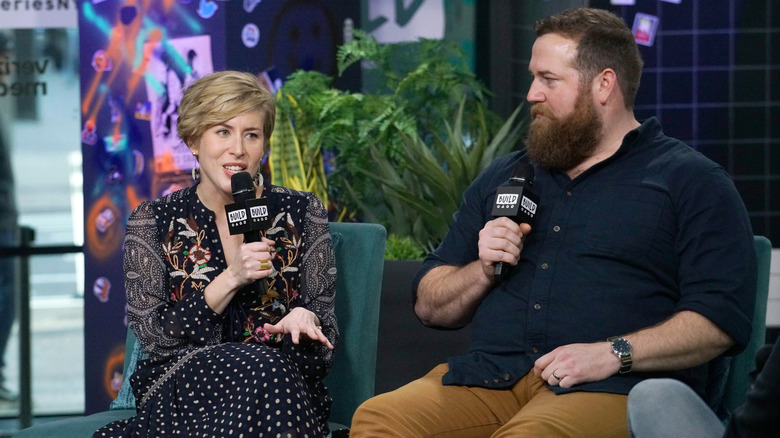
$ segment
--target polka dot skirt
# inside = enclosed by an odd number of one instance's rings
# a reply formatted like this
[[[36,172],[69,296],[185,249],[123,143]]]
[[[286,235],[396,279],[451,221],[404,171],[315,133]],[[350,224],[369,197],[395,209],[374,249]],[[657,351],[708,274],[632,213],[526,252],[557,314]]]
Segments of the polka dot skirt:
[[[204,348],[193,355],[159,386],[140,409],[135,417],[106,425],[95,433],[94,437],[322,437],[328,433],[320,425],[310,395],[324,391],[320,384],[311,389],[297,370],[296,365],[277,349],[260,344],[225,343],[211,348]],[[326,398],[316,397],[322,404]],[[325,410],[325,406],[317,406],[319,411]]]

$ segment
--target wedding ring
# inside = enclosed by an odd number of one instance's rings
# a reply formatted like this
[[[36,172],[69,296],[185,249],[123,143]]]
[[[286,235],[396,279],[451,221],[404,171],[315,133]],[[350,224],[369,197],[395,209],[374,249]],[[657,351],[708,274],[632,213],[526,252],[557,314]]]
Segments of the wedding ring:
[[[261,270],[265,270],[270,269],[271,265],[269,261],[267,260],[259,260],[260,264]]]
[[[559,377],[556,373],[557,372],[553,372],[552,375],[555,378],[560,382],[565,376],[563,376]]]

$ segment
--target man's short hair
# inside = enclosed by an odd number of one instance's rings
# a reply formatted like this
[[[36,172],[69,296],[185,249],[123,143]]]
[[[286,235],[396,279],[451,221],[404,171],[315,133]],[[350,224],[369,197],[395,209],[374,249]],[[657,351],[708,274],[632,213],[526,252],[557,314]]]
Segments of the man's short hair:
[[[559,34],[578,43],[574,67],[579,70],[581,79],[584,83],[588,83],[598,74],[607,68],[614,69],[623,95],[625,107],[629,110],[633,107],[640,81],[643,63],[637,44],[631,31],[620,17],[607,10],[592,8],[571,8],[536,22],[534,28],[537,37],[547,34]]]

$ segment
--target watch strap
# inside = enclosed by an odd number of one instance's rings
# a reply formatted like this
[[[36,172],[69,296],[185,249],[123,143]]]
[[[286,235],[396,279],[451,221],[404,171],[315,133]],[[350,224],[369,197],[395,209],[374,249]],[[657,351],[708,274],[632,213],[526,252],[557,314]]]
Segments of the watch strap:
[[[630,343],[626,340],[618,336],[614,336],[607,339],[607,341],[613,344],[613,353],[617,356],[620,361],[620,365],[619,374],[625,374],[630,372],[632,368],[633,362],[632,353],[621,353],[617,351],[614,347],[615,341],[621,340],[627,343],[630,349]]]

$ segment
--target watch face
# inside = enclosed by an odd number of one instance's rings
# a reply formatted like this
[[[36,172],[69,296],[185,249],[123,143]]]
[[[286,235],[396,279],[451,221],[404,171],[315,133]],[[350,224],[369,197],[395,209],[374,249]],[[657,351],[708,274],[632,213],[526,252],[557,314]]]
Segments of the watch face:
[[[632,349],[630,343],[626,340],[621,338],[616,340],[612,342],[612,348],[615,353],[621,356],[624,355],[628,355],[632,353]]]

